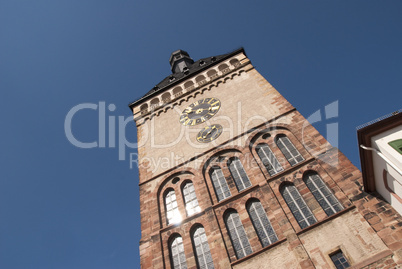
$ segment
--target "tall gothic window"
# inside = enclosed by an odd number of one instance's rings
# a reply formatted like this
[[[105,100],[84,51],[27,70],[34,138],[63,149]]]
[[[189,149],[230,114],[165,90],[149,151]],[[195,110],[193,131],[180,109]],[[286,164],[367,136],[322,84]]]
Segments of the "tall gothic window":
[[[187,266],[185,254],[184,250],[183,241],[181,236],[176,236],[172,241],[170,245],[170,250],[171,258],[172,268],[177,269],[187,269]]]
[[[292,166],[304,160],[302,156],[299,152],[286,135],[278,135],[277,139],[276,140],[277,145],[288,161]]]
[[[281,187],[281,193],[284,199],[291,211],[298,223],[302,229],[307,227],[315,223],[316,223],[316,219],[296,188],[293,184],[287,184]]]
[[[315,172],[312,171],[306,174],[305,174],[303,178],[307,186],[310,190],[317,201],[323,209],[328,216],[330,216],[337,212],[341,211],[343,208],[342,206],[334,195],[325,184],[322,180],[320,176]]]
[[[239,214],[234,210],[230,210],[225,216],[225,221],[227,229],[229,233],[230,238],[237,257],[239,259],[252,253],[252,249],[239,216]]]
[[[278,239],[275,232],[272,227],[270,222],[261,204],[258,200],[252,200],[247,203],[247,210],[251,220],[263,247],[267,246],[277,241]]]
[[[218,201],[220,201],[227,198],[231,196],[231,192],[230,191],[226,180],[220,167],[215,166],[210,169],[209,173],[212,180],[212,181]]]
[[[270,175],[271,176],[272,176],[282,171],[283,171],[283,169],[276,157],[266,143],[261,143],[256,146],[256,151],[263,164],[267,170]]]
[[[195,231],[193,235],[193,242],[196,254],[196,258],[198,266],[201,269],[213,269],[214,267],[210,250],[205,232],[205,229],[202,227],[198,227]]]
[[[235,182],[237,188],[239,192],[251,186],[251,183],[240,161],[237,157],[236,157],[229,159],[228,164],[229,170]]]
[[[199,206],[198,201],[196,196],[194,187],[192,182],[187,182],[184,186],[182,191],[183,191],[184,198],[187,215],[188,216],[190,216],[201,211],[200,207]]]
[[[169,191],[168,192],[165,196],[165,202],[166,210],[167,222],[168,224],[177,223],[181,221],[182,219],[179,211],[175,193],[173,189]]]

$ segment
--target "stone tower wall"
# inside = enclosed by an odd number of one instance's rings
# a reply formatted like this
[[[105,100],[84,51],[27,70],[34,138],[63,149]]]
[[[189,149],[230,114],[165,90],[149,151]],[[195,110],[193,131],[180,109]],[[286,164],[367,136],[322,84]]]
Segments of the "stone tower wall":
[[[169,104],[136,119],[138,129],[140,164],[141,241],[140,250],[142,268],[171,268],[169,242],[173,235],[179,234],[183,239],[188,268],[197,268],[191,235],[194,228],[202,225],[205,229],[215,268],[335,268],[328,255],[341,250],[354,268],[387,268],[402,264],[402,218],[386,203],[379,198],[362,191],[362,180],[360,171],[340,152],[329,144],[307,120],[255,70],[244,54],[233,56],[241,63],[211,80],[179,96]],[[204,124],[192,126],[182,126],[179,122],[180,113],[190,104],[204,97],[214,97],[221,100],[222,106],[218,113]],[[303,174],[315,170],[343,206],[342,210],[328,217],[303,181]],[[302,230],[280,193],[280,187],[286,182],[293,183],[318,221]],[[245,206],[250,199],[259,199],[278,237],[278,241],[266,247],[262,247]],[[224,220],[224,213],[233,208],[238,212],[253,251],[250,255],[237,260]],[[271,177],[256,154],[255,145],[262,141],[268,144],[285,170]],[[251,182],[251,187],[239,192],[225,163],[231,157],[239,157]],[[231,192],[231,197],[219,202],[208,173],[209,168],[214,165],[221,167]],[[275,144],[275,136],[285,134],[305,159],[292,167]],[[167,225],[163,194],[172,188],[175,192],[180,213],[183,218],[182,223]],[[187,217],[181,188],[188,181],[193,182],[201,212]],[[194,138],[205,125],[220,123],[224,129],[221,136],[213,142],[201,145]],[[135,115],[139,113],[139,106],[133,109]],[[270,137],[262,136],[268,132]]]

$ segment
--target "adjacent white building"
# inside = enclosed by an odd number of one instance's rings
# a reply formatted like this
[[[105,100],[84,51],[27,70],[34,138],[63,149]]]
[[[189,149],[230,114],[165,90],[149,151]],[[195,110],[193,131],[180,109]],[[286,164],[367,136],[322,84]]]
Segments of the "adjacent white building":
[[[357,131],[360,155],[362,174],[363,174],[364,190],[367,192],[377,192],[402,215],[402,113],[402,109],[395,112],[358,127]]]

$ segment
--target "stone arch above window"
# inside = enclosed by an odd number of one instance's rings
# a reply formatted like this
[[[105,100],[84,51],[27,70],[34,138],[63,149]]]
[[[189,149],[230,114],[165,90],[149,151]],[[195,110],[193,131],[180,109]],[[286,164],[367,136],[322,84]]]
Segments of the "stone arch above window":
[[[164,198],[167,223],[167,225],[181,222],[182,218],[179,210],[175,192],[174,189],[170,188],[165,191],[165,192]]]
[[[247,175],[247,170],[242,164],[245,158],[241,150],[236,147],[228,147],[217,152],[216,152],[206,160],[203,166],[203,173],[206,179],[211,179],[207,183],[210,189],[214,189],[216,194],[217,202],[219,202],[229,197],[234,193],[239,192],[252,185],[251,181]]]
[[[225,224],[233,247],[235,251],[237,259],[240,259],[252,253],[252,249],[247,236],[239,215],[237,211],[233,209],[230,209],[225,212],[224,217]]]
[[[186,170],[185,169],[181,171],[177,171],[171,174],[164,179],[160,185],[159,190],[159,192],[166,191],[164,190],[169,187],[166,186],[169,185],[171,183],[175,184],[181,180],[186,180],[186,179],[194,177],[194,173],[192,171]]]
[[[280,134],[275,137],[275,141],[278,147],[281,151],[290,164],[293,166],[300,162],[304,161],[303,157],[294,145],[290,140],[285,134]]]
[[[279,127],[271,127],[263,129],[255,133],[251,136],[249,141],[250,149],[256,144],[263,142],[267,143],[267,141],[273,141],[274,137],[277,135],[287,133],[291,133],[288,129],[281,127],[277,126]]]
[[[282,184],[280,188],[280,192],[285,201],[292,213],[301,228],[303,229],[317,222],[313,214],[300,194],[296,187],[291,183],[286,183]]]
[[[198,267],[196,268],[207,269],[213,269],[214,267],[212,257],[207,239],[207,235],[206,235],[204,227],[200,225],[197,225],[193,230],[191,238],[192,238],[193,246],[195,253],[196,260]]]
[[[210,157],[207,163],[207,165],[213,163],[220,163],[227,162],[228,158],[241,155],[242,153],[240,150],[232,148],[228,148],[215,153],[214,155]]]
[[[169,241],[169,251],[170,255],[171,267],[174,269],[187,269],[187,264],[184,249],[183,241],[182,237],[178,234],[174,234]]]
[[[194,186],[192,182],[188,180],[183,185],[182,189],[182,193],[184,200],[187,216],[190,216],[195,214],[201,212],[201,209],[198,202]]]
[[[228,160],[227,165],[234,181],[237,188],[239,192],[243,190],[252,186],[252,185],[246,173],[242,164],[239,159],[240,158],[234,157],[233,157]]]
[[[175,192],[177,206],[180,213],[180,218],[186,216],[184,200],[182,193],[182,188],[185,182],[190,181],[195,182],[195,173],[190,169],[184,168],[181,170],[172,172],[162,179],[158,187],[157,193],[158,205],[158,211],[160,219],[160,225],[163,226],[170,225],[167,217],[166,196],[167,193],[172,190]]]
[[[303,179],[305,183],[317,201],[323,209],[328,217],[342,210],[343,208],[339,201],[331,191],[326,185],[316,171],[308,171],[303,175]]]
[[[278,239],[276,234],[260,201],[258,199],[252,198],[246,203],[246,207],[250,218],[261,243],[263,247],[265,247],[279,240]]]

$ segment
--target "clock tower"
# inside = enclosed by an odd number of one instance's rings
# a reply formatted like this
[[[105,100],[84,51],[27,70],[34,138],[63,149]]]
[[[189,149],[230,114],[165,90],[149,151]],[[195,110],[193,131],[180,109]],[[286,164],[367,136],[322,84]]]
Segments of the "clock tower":
[[[230,53],[194,61],[186,51],[180,50],[173,52],[169,60],[172,73],[141,98],[129,104],[136,122],[138,142],[141,230],[140,252],[142,268],[336,268],[379,266],[396,266],[402,263],[402,218],[387,204],[374,194],[363,192],[361,173],[337,148],[332,147],[304,117],[264,78],[255,69],[242,48]]]

